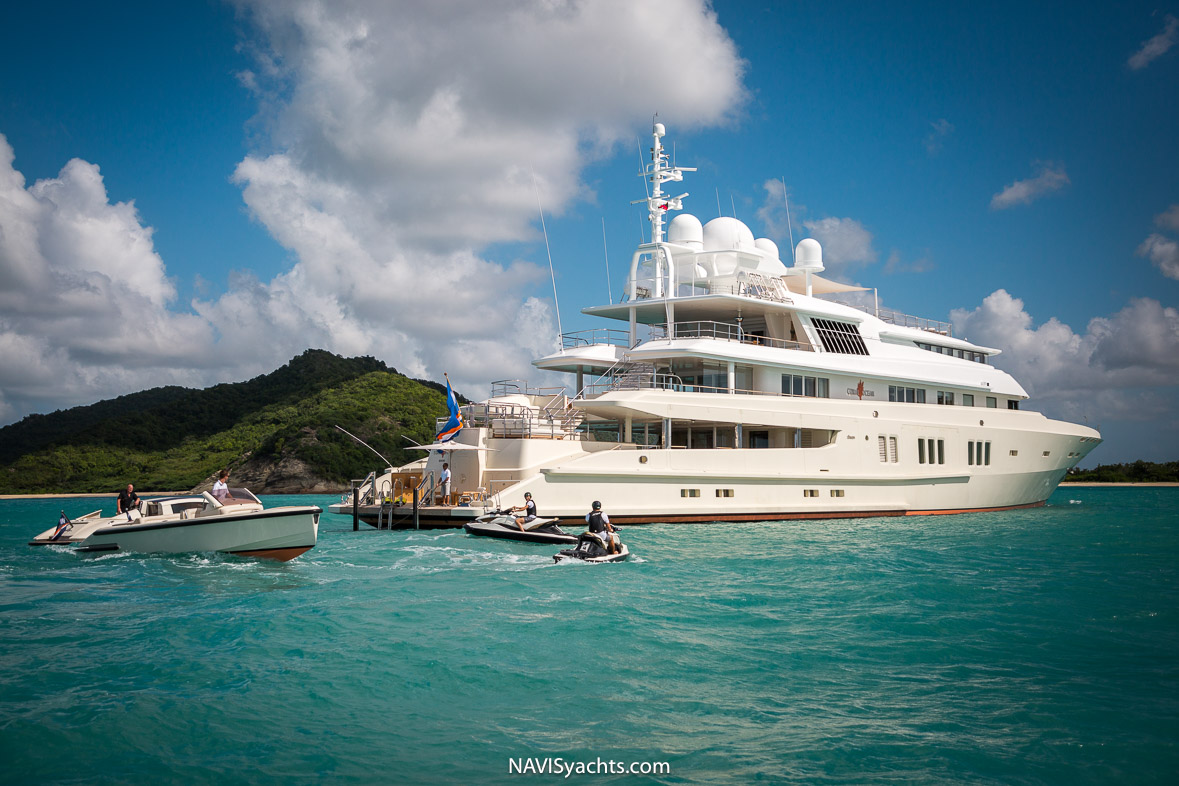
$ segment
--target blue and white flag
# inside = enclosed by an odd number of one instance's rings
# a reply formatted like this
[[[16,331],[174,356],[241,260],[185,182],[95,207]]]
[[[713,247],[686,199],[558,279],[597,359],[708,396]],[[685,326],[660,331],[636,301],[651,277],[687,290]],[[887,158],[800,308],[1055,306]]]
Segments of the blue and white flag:
[[[463,423],[457,400],[451,386],[448,376],[447,377],[447,404],[449,412],[449,418],[441,430],[436,436],[435,442],[447,442],[453,439],[463,427]]]

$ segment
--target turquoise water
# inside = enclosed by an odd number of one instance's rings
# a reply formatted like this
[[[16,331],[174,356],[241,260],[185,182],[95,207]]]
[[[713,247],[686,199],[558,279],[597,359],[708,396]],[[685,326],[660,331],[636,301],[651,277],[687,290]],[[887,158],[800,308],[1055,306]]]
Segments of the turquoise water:
[[[553,565],[551,547],[472,538],[458,531],[352,533],[350,519],[324,514],[318,548],[287,564],[214,556],[85,555],[24,545],[64,508],[73,516],[98,507],[92,500],[0,501],[0,781],[7,783],[562,783],[560,775],[512,774],[529,757],[577,762],[668,763],[670,774],[644,777],[575,774],[567,782],[750,783],[1170,783],[1179,763],[1179,489],[1065,489],[1043,509],[946,517],[631,527],[622,531],[633,559],[616,565]],[[327,497],[268,497],[267,505],[334,501]]]

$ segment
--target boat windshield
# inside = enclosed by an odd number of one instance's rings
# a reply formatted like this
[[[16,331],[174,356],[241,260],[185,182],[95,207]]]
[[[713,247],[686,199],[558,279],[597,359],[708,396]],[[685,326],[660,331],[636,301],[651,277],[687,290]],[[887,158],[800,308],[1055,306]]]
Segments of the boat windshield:
[[[226,503],[236,503],[249,502],[261,504],[260,500],[251,492],[247,488],[238,487],[228,489],[228,496],[222,501]]]

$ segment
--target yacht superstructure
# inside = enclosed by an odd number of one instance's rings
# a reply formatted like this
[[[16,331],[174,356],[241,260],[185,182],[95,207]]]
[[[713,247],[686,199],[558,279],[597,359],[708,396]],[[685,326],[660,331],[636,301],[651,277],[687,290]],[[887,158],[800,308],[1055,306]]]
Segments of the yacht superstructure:
[[[365,491],[376,506],[410,476],[425,492],[421,520],[454,527],[492,507],[519,505],[530,491],[546,517],[582,516],[596,498],[619,523],[776,519],[950,513],[1042,505],[1065,474],[1102,440],[1097,431],[1020,408],[1028,395],[1012,377],[989,363],[1000,351],[954,337],[949,324],[835,300],[853,295],[862,305],[872,301],[862,289],[825,279],[821,245],[811,238],[798,243],[792,268],[783,264],[773,240],[758,238],[736,218],[720,217],[703,224],[691,214],[679,214],[663,230],[667,213],[680,210],[685,194],[669,198],[662,186],[693,170],[671,164],[663,146],[664,127],[653,125],[647,204],[653,239],[634,250],[623,301],[583,310],[621,325],[562,335],[562,348],[533,362],[538,369],[570,373],[575,383],[561,389],[532,389],[525,382],[495,382],[490,400],[464,407],[464,427],[450,444],[414,465],[372,480]],[[441,501],[432,492],[444,461],[450,464],[456,493]]]

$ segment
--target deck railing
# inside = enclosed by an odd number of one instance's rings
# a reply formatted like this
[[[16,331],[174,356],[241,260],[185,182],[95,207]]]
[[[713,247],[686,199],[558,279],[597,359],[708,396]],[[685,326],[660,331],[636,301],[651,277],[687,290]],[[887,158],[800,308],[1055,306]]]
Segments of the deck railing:
[[[742,343],[803,351],[815,351],[810,344],[747,333],[740,325],[713,321],[673,322],[670,333],[666,323],[651,325],[651,339],[662,339],[709,338]]]

